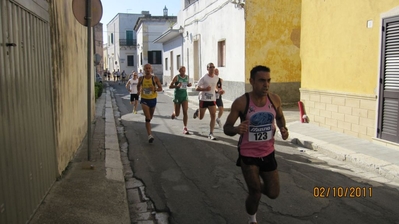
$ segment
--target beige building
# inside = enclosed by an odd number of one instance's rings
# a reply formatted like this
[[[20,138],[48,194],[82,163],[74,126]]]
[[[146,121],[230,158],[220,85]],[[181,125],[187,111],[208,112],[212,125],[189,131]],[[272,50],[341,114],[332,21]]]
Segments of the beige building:
[[[399,142],[399,59],[397,51],[399,47],[399,2],[394,0],[372,1],[374,0],[354,1],[337,0],[333,1],[315,1],[303,0],[302,4],[301,55],[302,73],[300,93],[306,109],[307,114],[312,123],[333,130],[369,140],[373,139],[384,144],[395,145]]]
[[[87,132],[87,126],[90,122],[86,115],[89,106],[94,114],[94,81],[91,93],[91,103],[88,107],[87,94],[87,28],[77,22],[72,11],[72,1],[57,1],[37,0],[33,1],[17,0],[2,0],[0,10],[0,42],[5,44],[0,44],[0,74],[0,137],[0,163],[2,167],[0,171],[1,194],[0,201],[0,223],[26,223],[53,184],[66,168],[78,150]],[[94,69],[94,64],[88,65]]]
[[[252,90],[249,84],[250,70],[257,65],[263,65],[268,66],[271,70],[271,79],[272,77],[271,91],[278,94],[281,98],[284,104],[289,103],[296,103],[299,99],[299,90],[301,82],[301,61],[300,57],[301,23],[301,0],[280,1],[248,0],[245,3],[245,69],[246,91]]]

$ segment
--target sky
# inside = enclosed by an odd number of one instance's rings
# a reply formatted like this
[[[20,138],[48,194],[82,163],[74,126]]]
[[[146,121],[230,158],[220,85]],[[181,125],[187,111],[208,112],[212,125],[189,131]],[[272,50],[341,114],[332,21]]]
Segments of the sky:
[[[100,22],[103,23],[103,28],[104,32],[103,36],[104,38],[103,40],[105,44],[107,41],[106,25],[119,13],[141,13],[141,11],[149,11],[150,14],[154,16],[163,16],[163,10],[165,6],[168,10],[168,16],[177,16],[180,9],[181,0],[101,0],[102,5],[103,9],[103,14]]]

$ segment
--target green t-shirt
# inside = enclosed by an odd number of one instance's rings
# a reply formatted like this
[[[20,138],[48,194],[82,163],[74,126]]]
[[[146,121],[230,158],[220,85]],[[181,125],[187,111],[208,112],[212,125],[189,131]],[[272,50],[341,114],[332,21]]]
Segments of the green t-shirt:
[[[189,82],[188,83],[188,78],[187,74],[183,79],[179,74],[177,77],[177,82],[174,84],[177,85],[180,83],[182,83],[181,87],[179,88],[175,88],[175,93],[174,91],[175,98],[186,98],[187,96],[187,86]]]

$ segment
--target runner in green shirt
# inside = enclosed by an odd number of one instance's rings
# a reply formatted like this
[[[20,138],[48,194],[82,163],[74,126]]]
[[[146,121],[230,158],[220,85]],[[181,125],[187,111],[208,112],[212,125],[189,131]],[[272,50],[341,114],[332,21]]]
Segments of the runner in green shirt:
[[[171,116],[172,120],[179,116],[180,112],[180,104],[183,110],[183,122],[184,126],[183,131],[184,134],[189,134],[189,132],[187,128],[188,114],[188,100],[187,87],[191,87],[192,85],[189,81],[189,77],[185,74],[186,70],[185,66],[181,66],[179,70],[180,74],[175,76],[172,81],[169,87],[170,89],[174,88],[175,89],[173,103],[174,101],[174,111]]]

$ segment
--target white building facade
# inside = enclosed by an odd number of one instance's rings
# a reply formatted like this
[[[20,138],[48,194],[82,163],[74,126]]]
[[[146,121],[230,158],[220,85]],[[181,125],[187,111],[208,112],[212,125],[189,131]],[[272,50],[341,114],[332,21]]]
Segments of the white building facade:
[[[224,80],[223,87],[226,91],[225,98],[233,100],[245,92],[245,18],[244,7],[245,1],[219,0],[181,0],[182,8],[178,16],[178,21],[173,28],[165,31],[162,36],[158,37],[157,41],[163,43],[163,62],[168,65],[164,67],[164,79],[169,81],[177,74],[177,70],[180,65],[184,65],[192,82],[197,82],[201,76],[207,73],[206,65],[212,61],[219,70],[219,76]]]
[[[163,65],[163,76],[164,74],[163,80],[165,85],[169,85],[169,84],[175,75],[179,74],[178,69],[182,66],[183,56],[183,35],[180,33],[183,31],[172,27],[164,32],[161,36],[157,38],[154,42],[163,44],[163,59],[162,57]]]
[[[163,47],[162,43],[153,42],[165,31],[170,28],[175,24],[177,20],[177,16],[152,16],[148,14],[140,18],[139,18],[134,28],[137,34],[137,58],[138,70],[143,69],[144,64],[150,63],[152,66],[154,75],[158,76],[163,84],[164,69],[163,71]]]
[[[107,59],[108,70],[112,72],[119,69],[121,73],[124,69],[128,75],[132,73],[132,71],[137,71],[136,47],[137,41],[137,36],[134,27],[138,19],[148,12],[144,11],[143,10],[142,14],[118,13],[107,25]]]

